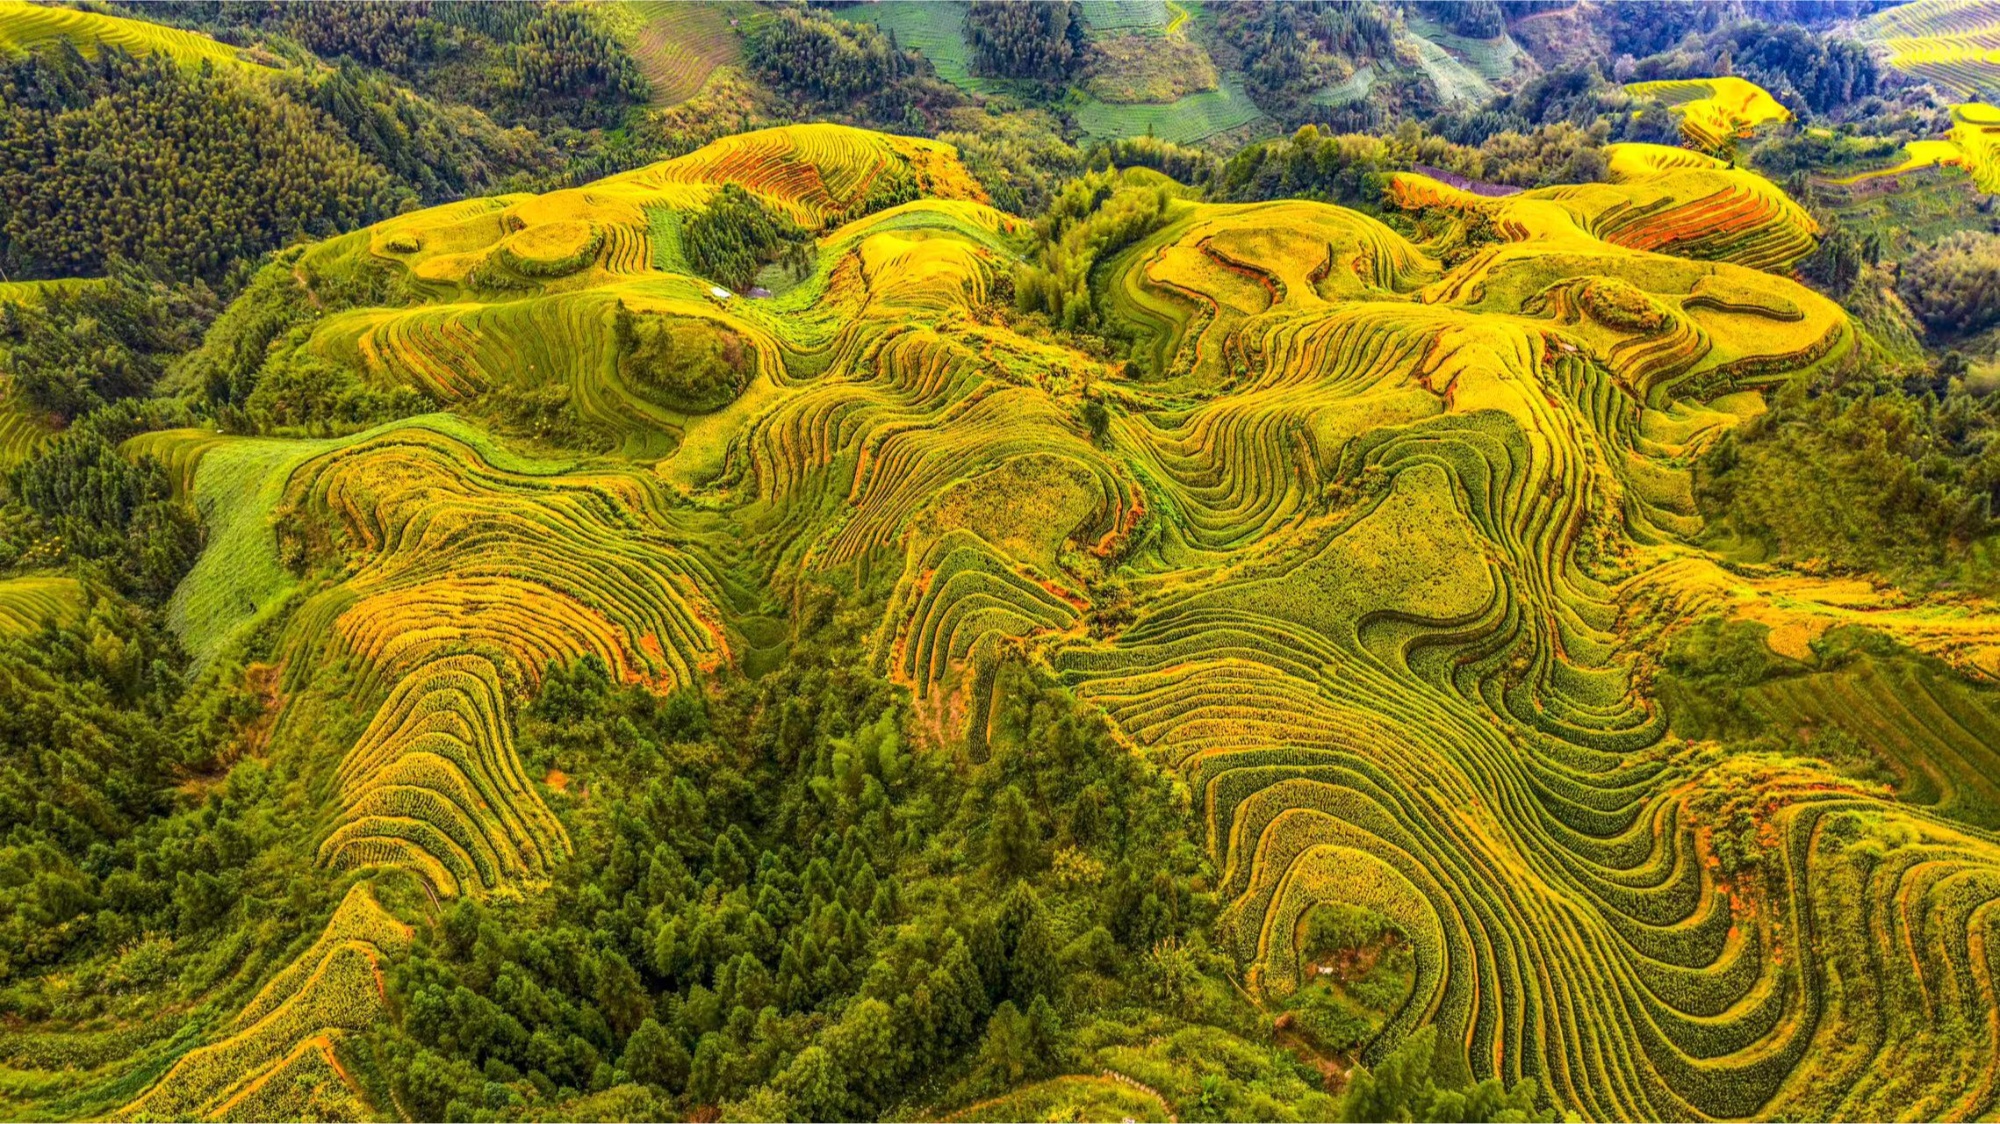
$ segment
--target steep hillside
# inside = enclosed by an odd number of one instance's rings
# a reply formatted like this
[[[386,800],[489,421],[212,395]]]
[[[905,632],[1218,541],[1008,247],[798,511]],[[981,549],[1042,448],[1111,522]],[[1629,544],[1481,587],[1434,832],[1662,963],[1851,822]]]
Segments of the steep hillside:
[[[2000,6],[1982,2],[1955,3],[1950,0],[1917,0],[1878,12],[1863,25],[1862,33],[1888,50],[1891,65],[1960,95],[1990,100],[2000,96],[2000,63],[1993,54],[2000,46]]]
[[[1691,146],[1711,153],[1728,148],[1736,139],[1749,137],[1758,126],[1790,120],[1792,113],[1762,88],[1741,78],[1726,77],[1709,79],[1676,80],[1635,83],[1624,87],[1627,93],[1639,98],[1657,100],[1674,108],[1679,115],[1682,135]]]
[[[252,61],[242,51],[203,35],[140,20],[89,11],[17,0],[0,2],[0,51],[22,52],[53,41],[67,41],[86,57],[94,57],[106,46],[137,55],[161,54],[190,69],[206,65],[225,71],[255,75],[277,73],[276,60]]]
[[[2000,881],[1986,777],[1995,765],[1990,678],[2000,667],[1988,606],[1857,600],[1839,582],[1723,566],[1700,548],[1690,463],[1787,378],[1856,361],[1864,341],[1841,308],[1783,273],[1814,248],[1815,221],[1762,177],[1683,150],[1617,146],[1609,181],[1486,198],[1405,173],[1391,191],[1427,239],[1327,203],[1195,203],[1134,176],[1157,221],[1111,249],[1089,281],[1119,353],[1090,355],[1018,317],[999,300],[1027,252],[1028,224],[988,206],[947,145],[813,124],[731,137],[687,156],[566,191],[483,199],[417,212],[312,247],[296,267],[315,302],[355,277],[381,277],[399,299],[320,315],[297,346],[378,391],[413,390],[447,411],[317,440],[164,433],[143,438],[205,510],[211,551],[176,596],[183,637],[207,660],[225,659],[261,629],[280,674],[273,761],[347,730],[336,760],[295,760],[316,782],[314,861],[349,888],[328,926],[241,1008],[127,1091],[124,1118],[403,1114],[347,1062],[384,1011],[383,966],[409,954],[410,926],[369,888],[418,884],[430,901],[534,899],[572,849],[564,776],[531,776],[515,747],[523,708],[553,669],[594,657],[613,681],[662,696],[756,669],[823,586],[864,619],[870,668],[906,690],[924,753],[987,763],[1031,679],[1060,685],[1180,787],[1217,895],[1219,947],[1244,991],[1304,1061],[1345,1071],[1433,1026],[1440,1081],[1535,1078],[1554,1106],[1593,1119],[1980,1117],[1995,1109],[1996,1034],[1986,924]],[[1669,651],[1698,619],[1766,629],[1773,658],[1805,669],[1829,629],[1861,625],[1900,640],[1928,695],[1832,661],[1755,699],[1774,723],[1820,725],[1829,705],[1899,746],[1938,736],[1964,761],[1925,779],[1914,751],[1887,762],[1898,783],[1869,779],[1779,741],[1726,751],[1660,688]],[[749,298],[696,273],[679,235],[720,203],[732,183],[811,235],[811,267],[777,297]],[[1366,1034],[1341,1046],[1303,1036],[1331,968],[1318,936],[1335,906],[1367,913],[1373,951],[1408,967]],[[1095,1056],[1131,1084],[1027,1087],[995,1112],[1076,1096],[1146,1114],[1163,1101],[1143,1077],[1173,1047],[1138,1033]],[[603,441],[580,451],[495,437],[486,421],[497,388],[541,395]],[[676,382],[693,357],[716,356],[708,383]]]

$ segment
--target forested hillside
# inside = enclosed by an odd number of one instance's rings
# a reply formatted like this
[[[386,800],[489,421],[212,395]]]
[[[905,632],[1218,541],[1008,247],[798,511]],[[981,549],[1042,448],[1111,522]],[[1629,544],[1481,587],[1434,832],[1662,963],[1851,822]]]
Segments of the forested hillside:
[[[124,1120],[1130,1120],[1985,1119],[2000,1110],[1992,928],[2000,893],[2000,216],[2000,127],[1983,2],[968,3],[0,4],[0,1116]]]

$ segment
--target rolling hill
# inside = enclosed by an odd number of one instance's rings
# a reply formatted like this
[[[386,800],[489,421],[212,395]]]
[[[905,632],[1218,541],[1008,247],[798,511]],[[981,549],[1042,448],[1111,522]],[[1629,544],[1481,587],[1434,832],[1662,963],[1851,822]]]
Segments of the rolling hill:
[[[141,439],[183,478],[209,524],[210,551],[176,597],[176,620],[200,655],[222,659],[251,627],[274,628],[283,690],[274,755],[319,715],[348,716],[338,761],[318,761],[317,864],[350,887],[324,930],[243,1006],[121,1100],[123,1118],[259,1118],[392,1112],[342,1061],[383,1011],[382,966],[408,954],[412,931],[372,887],[414,879],[434,901],[534,897],[574,844],[515,750],[517,709],[547,668],[594,656],[615,680],[662,696],[749,668],[769,626],[828,574],[869,574],[871,666],[904,689],[934,751],[985,762],[1019,669],[1060,683],[1183,792],[1220,902],[1218,937],[1255,1003],[1282,1012],[1311,985],[1310,919],[1337,902],[1366,906],[1408,949],[1411,981],[1361,1060],[1435,1026],[1441,1077],[1537,1079],[1556,1104],[1590,1119],[1978,1117],[1994,1111],[2000,1054],[1987,935],[2000,880],[1991,786],[1995,636],[1916,604],[1856,601],[1829,579],[1768,580],[1699,550],[1690,463],[1781,381],[1859,357],[1861,334],[1839,306],[1786,275],[1815,245],[1815,220],[1762,177],[1686,150],[1615,145],[1609,180],[1484,198],[1412,173],[1393,179],[1395,205],[1477,240],[1415,242],[1375,217],[1320,202],[1165,202],[1160,223],[1108,256],[1094,283],[1125,354],[1093,354],[1016,323],[996,302],[1027,250],[1028,223],[990,207],[949,146],[826,124],[733,136],[687,156],[565,191],[492,197],[414,212],[310,248],[299,275],[325,283],[387,270],[409,299],[325,315],[307,346],[375,386],[416,388],[448,410],[326,439],[240,438],[171,430]],[[1728,753],[1679,722],[1657,686],[1667,650],[1695,618],[1750,622],[1805,667],[1801,637],[1862,624],[1907,644],[1907,662],[1823,668],[1757,696],[1775,722],[1866,725],[1897,746],[1945,745],[1958,764],[1925,773],[1927,749],[1901,749],[1899,784],[1874,783],[1780,750]],[[708,208],[735,183],[815,235],[812,270],[778,297],[751,300],[694,274],[669,235]],[[630,335],[658,328],[733,341],[746,376],[721,405],[676,403],[632,374]],[[484,395],[505,386],[552,390],[608,442],[597,452],[519,447],[479,421]],[[1151,1114],[1159,1092],[1095,1079],[963,1108],[965,1119],[1071,1097]]]

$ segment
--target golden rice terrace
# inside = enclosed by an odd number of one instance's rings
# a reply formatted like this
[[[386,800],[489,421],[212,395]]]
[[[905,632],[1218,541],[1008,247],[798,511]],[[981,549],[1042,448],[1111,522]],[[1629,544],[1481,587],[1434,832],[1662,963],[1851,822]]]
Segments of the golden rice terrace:
[[[1826,5],[1604,3],[1279,5],[1213,0],[368,4],[143,6],[0,0],[0,1120],[1633,1120],[1988,1120],[2000,1115],[2000,141],[1996,0]]]
[[[1103,302],[1146,366],[1113,365],[1014,326],[993,295],[1019,257],[1025,223],[986,204],[949,147],[822,125],[732,136],[687,157],[582,187],[425,210],[311,249],[300,277],[392,269],[419,299],[327,317],[309,346],[377,383],[470,403],[499,386],[562,387],[616,453],[552,458],[436,415],[329,441],[182,438],[191,493],[256,505],[228,560],[204,559],[180,598],[252,626],[248,603],[202,602],[209,568],[270,555],[297,587],[279,646],[288,694],[310,695],[322,668],[353,668],[338,703],[366,721],[325,790],[316,848],[327,869],[412,873],[438,897],[535,892],[570,843],[514,753],[510,702],[552,662],[596,654],[618,679],[664,693],[750,662],[806,576],[842,566],[891,585],[871,640],[874,668],[907,688],[936,752],[980,756],[1012,663],[1051,674],[1184,785],[1225,904],[1220,930],[1252,996],[1282,998],[1300,987],[1300,920],[1323,903],[1358,903],[1391,919],[1414,952],[1414,983],[1386,1035],[1437,1026],[1446,1068],[1472,1078],[1533,1078],[1586,1118],[1986,1116],[2000,1047],[1988,936],[2000,889],[1991,789],[2000,714],[1988,700],[1944,717],[1931,700],[1830,675],[1816,696],[1772,700],[1810,724],[1833,708],[1896,745],[1945,747],[1962,768],[1942,777],[1914,751],[1888,783],[1862,783],[1805,758],[1734,753],[1680,735],[1653,685],[1668,638],[1698,613],[1801,627],[1870,623],[1978,677],[2000,670],[1991,616],[1932,622],[1893,607],[1851,609],[1807,579],[1779,589],[1695,549],[1689,460],[1754,410],[1765,388],[1853,353],[1858,333],[1841,308],[1781,273],[1813,246],[1814,221],[1759,176],[1675,149],[1618,148],[1612,182],[1481,198],[1413,174],[1395,180],[1396,202],[1492,234],[1449,262],[1369,216],[1327,204],[1169,202],[1164,224],[1105,267]],[[409,939],[360,882],[325,933],[241,1013],[135,1093],[125,1116],[264,1116],[278,1087],[344,1088],[331,1044],[377,1017],[380,965]],[[701,209],[725,181],[819,232],[811,274],[778,297],[752,300],[685,273],[672,219]],[[620,367],[621,320],[738,340],[751,374],[726,405],[693,413]],[[47,583],[0,591],[7,603],[62,594]],[[1109,412],[1099,436],[1079,419],[1086,398]],[[867,206],[892,181],[909,202]]]

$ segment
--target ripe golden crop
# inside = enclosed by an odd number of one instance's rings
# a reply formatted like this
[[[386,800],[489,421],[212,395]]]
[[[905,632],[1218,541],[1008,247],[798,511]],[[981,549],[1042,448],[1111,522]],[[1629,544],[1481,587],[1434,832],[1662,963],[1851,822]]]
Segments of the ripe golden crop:
[[[1857,335],[1841,308],[1784,275],[1816,242],[1814,220],[1764,178],[1686,149],[1614,146],[1610,181],[1486,198],[1407,174],[1391,190],[1427,238],[1325,203],[1165,204],[1159,227],[1101,262],[1088,281],[1133,369],[1020,329],[992,298],[1023,253],[1022,223],[985,205],[947,146],[816,124],[755,133],[579,189],[437,207],[307,252],[315,272],[366,262],[401,271],[424,300],[327,317],[310,344],[322,357],[469,409],[496,387],[560,391],[571,409],[628,440],[589,460],[539,461],[511,452],[467,423],[420,419],[299,451],[252,529],[288,564],[300,603],[281,644],[297,676],[345,661],[371,721],[340,763],[319,856],[330,868],[408,871],[439,895],[503,893],[544,880],[569,843],[515,754],[507,716],[548,664],[594,654],[621,679],[669,692],[739,659],[745,622],[836,568],[893,583],[872,652],[935,728],[980,748],[1012,660],[1056,676],[1186,781],[1227,901],[1223,930],[1259,991],[1282,997],[1298,985],[1300,920],[1321,901],[1361,901],[1393,920],[1413,946],[1417,988],[1391,1032],[1433,1022],[1466,1076],[1541,1077],[1563,1103],[1591,1117],[1952,1115],[1990,1111],[1995,1039],[1984,924],[2000,894],[2000,850],[1981,829],[1776,754],[1729,760],[1674,735],[1649,687],[1669,624],[1638,628],[1632,615],[1648,598],[1775,620],[1848,614],[1820,584],[1782,590],[1698,570],[1688,464],[1779,380],[1848,359]],[[183,1060],[134,1110],[195,1115],[287,1088],[331,1096],[324,1041],[368,1015],[369,936],[330,931],[243,1026]],[[649,214],[695,214],[723,182],[738,183],[817,233],[813,266],[775,298],[719,297],[660,248]],[[622,377],[616,324],[641,315],[673,318],[742,340],[745,380],[723,406],[693,414],[650,401]],[[1701,129],[1735,131],[1772,116],[1767,94],[1718,80],[1663,89]],[[1888,617],[1896,635],[1979,668],[1990,638],[1932,615]],[[1874,682],[1867,712],[1910,726],[1922,700]],[[1754,863],[1725,870],[1714,837],[1725,827],[1755,844]],[[1760,701],[1775,713],[1808,713],[1831,681]]]

